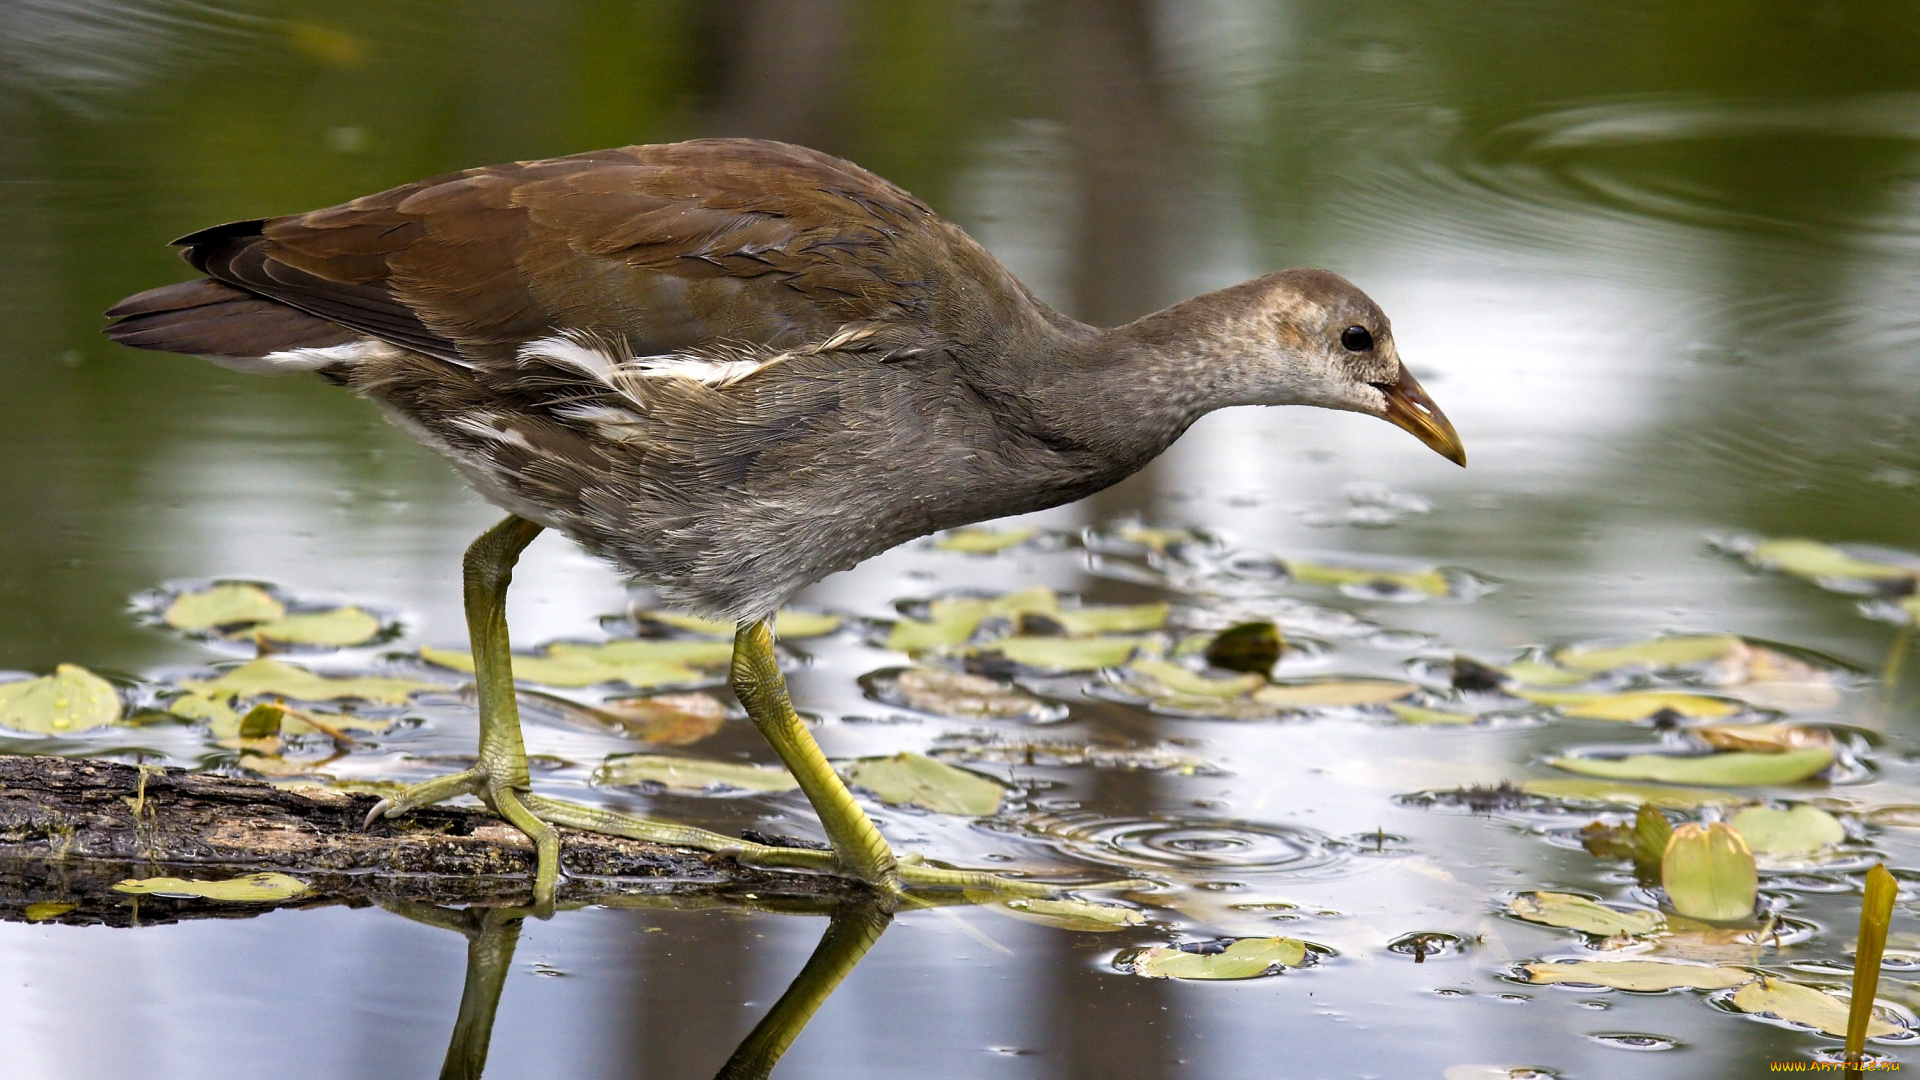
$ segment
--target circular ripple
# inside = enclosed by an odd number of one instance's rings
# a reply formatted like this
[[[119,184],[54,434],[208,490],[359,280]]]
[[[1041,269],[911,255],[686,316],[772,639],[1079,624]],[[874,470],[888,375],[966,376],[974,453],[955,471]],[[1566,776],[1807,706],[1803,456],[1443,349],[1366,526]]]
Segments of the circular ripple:
[[[1051,841],[1070,853],[1096,862],[1142,869],[1176,869],[1200,871],[1247,870],[1302,872],[1318,870],[1344,860],[1344,844],[1318,832],[1298,827],[1211,818],[1140,817],[1107,818],[1095,815],[1066,815],[1028,820],[1022,826],[1027,832]]]

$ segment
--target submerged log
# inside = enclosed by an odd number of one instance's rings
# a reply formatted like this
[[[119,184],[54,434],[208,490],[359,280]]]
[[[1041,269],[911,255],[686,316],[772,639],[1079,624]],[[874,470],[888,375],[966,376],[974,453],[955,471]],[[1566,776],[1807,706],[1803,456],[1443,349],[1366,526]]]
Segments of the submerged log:
[[[168,922],[183,918],[247,916],[278,906],[417,902],[500,905],[528,903],[535,857],[526,836],[484,810],[438,805],[361,828],[376,797],[313,787],[291,790],[256,781],[164,768],[52,757],[0,755],[0,920],[122,925]],[[840,896],[847,887],[832,878],[743,867],[729,857],[562,829],[562,903],[641,893],[775,894],[797,898]],[[300,895],[280,902],[235,903],[176,897],[127,895],[112,888],[123,879],[161,876],[215,880],[265,871],[292,874],[308,887]]]

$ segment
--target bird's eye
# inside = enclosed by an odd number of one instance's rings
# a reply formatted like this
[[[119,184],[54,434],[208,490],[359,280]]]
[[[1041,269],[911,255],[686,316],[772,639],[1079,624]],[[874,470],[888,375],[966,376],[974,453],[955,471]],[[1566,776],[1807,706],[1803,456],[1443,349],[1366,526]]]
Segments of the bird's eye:
[[[1355,325],[1346,328],[1341,335],[1341,342],[1347,350],[1355,352],[1363,352],[1371,350],[1374,346],[1374,340],[1368,329],[1363,326]]]

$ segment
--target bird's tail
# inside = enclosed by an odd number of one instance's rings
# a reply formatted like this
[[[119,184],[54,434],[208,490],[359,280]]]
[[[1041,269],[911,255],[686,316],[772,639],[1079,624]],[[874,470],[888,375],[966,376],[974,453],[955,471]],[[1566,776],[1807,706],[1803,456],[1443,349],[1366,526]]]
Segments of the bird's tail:
[[[256,374],[285,374],[317,370],[350,362],[371,343],[359,333],[286,305],[210,279],[202,279],[151,289],[123,299],[104,313],[114,321],[102,331],[112,340],[131,347],[201,356],[225,367]]]

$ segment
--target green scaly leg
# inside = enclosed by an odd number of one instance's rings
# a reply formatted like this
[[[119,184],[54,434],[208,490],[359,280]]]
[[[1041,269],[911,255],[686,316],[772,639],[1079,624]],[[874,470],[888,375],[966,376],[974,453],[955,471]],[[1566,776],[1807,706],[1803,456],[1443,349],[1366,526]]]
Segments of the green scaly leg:
[[[894,897],[914,888],[985,891],[1001,898],[1055,896],[1061,887],[1012,879],[985,872],[948,870],[924,865],[916,858],[899,859],[832,766],[794,710],[774,650],[770,620],[742,622],[736,632],[731,674],[733,690],[748,714],[797,781],[818,815],[832,847],[837,870]]]
[[[368,815],[367,825],[464,794],[473,794],[534,841],[536,850],[535,903],[550,904],[559,870],[557,825],[678,847],[728,854],[750,865],[831,870],[836,865],[831,853],[762,845],[695,828],[658,822],[532,794],[513,683],[505,601],[516,559],[543,527],[512,515],[477,539],[468,549],[463,566],[464,598],[474,663],[480,718],[479,761],[470,769],[424,782],[378,803]]]

